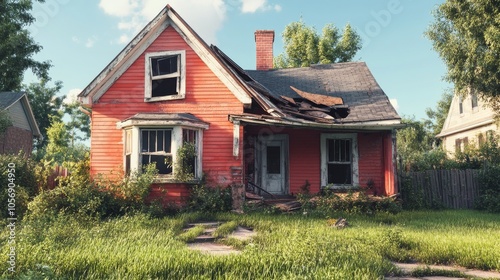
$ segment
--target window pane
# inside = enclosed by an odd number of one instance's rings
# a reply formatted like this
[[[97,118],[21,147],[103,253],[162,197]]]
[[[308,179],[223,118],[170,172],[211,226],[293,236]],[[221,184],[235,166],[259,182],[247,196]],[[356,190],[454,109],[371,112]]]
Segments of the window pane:
[[[151,163],[155,163],[157,168],[159,172],[159,174],[171,174],[172,172],[172,167],[168,165],[166,161],[167,157],[171,160],[171,156],[155,155],[143,155],[142,158],[142,166],[145,166]]]
[[[164,151],[164,135],[165,131],[161,130],[160,130],[158,131],[157,132],[157,151]]]
[[[156,131],[152,130],[153,131],[148,131],[149,133],[149,152],[155,152],[157,151],[156,146]]]
[[[335,140],[331,139],[327,141],[328,147],[328,162],[331,162],[336,161],[335,154],[335,142],[336,144]]]
[[[152,69],[153,76],[165,75],[175,73],[178,71],[178,67],[177,60],[178,62],[178,57],[176,54],[175,56],[171,56],[158,58],[153,58],[151,59]]]
[[[144,152],[148,152],[149,142],[149,135],[147,130],[142,130],[141,135],[141,151]]]
[[[168,78],[155,80],[152,80],[152,97],[157,97],[166,96],[177,95],[178,93],[178,80],[177,76],[172,78]]]
[[[328,162],[350,162],[351,160],[351,140],[345,139],[329,139],[327,143],[328,147]]]
[[[129,153],[127,156],[126,154],[125,161],[125,172],[126,174],[130,174],[130,168],[131,160],[131,156]]]
[[[348,184],[346,185],[352,184],[352,174],[351,165],[349,164],[328,164],[328,184]]]
[[[270,174],[280,174],[281,172],[281,148],[278,146],[268,146],[267,149],[267,173]]]
[[[173,131],[169,130],[165,130],[164,133],[164,151],[167,153],[171,153],[171,143],[172,139],[171,132]]]

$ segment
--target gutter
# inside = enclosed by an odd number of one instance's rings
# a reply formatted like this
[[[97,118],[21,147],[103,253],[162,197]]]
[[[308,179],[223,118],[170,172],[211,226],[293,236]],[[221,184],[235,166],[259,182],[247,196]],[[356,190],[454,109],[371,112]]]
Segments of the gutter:
[[[265,116],[253,115],[230,115],[229,120],[233,123],[243,122],[253,124],[268,125],[285,126],[303,128],[337,129],[344,130],[383,130],[403,128],[406,127],[406,124],[402,124],[399,119],[353,123],[348,124],[342,123],[341,124],[335,123],[334,124],[328,123],[318,123],[289,118],[285,119],[279,118],[266,118]]]
[[[451,135],[463,132],[480,127],[493,124],[494,122],[494,120],[490,119],[485,121],[469,125],[470,126],[466,126],[453,130],[439,133],[439,134],[435,136],[438,138],[445,137]]]

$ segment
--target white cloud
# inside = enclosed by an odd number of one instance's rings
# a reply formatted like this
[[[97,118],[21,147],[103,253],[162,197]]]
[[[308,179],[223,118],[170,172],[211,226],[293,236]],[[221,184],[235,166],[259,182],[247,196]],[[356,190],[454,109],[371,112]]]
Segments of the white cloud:
[[[390,102],[397,112],[399,109],[399,107],[397,99],[393,98],[394,99],[390,99]]]
[[[241,10],[244,13],[254,13],[258,11],[266,11],[273,10],[277,12],[280,12],[283,8],[279,5],[274,5],[274,6],[267,3],[267,0],[241,0],[242,3]]]
[[[75,89],[68,90],[70,91],[66,94],[65,100],[64,98],[63,103],[65,104],[71,104],[77,101],[77,95],[83,90],[76,88]]]
[[[90,48],[92,48],[95,44],[97,41],[97,37],[95,36],[93,36],[91,37],[86,40],[85,47]]]
[[[131,40],[128,35],[124,34],[122,34],[118,40],[118,43],[121,44],[126,44]]]
[[[100,0],[99,7],[108,15],[120,18],[117,28],[123,32],[116,41],[123,44],[129,43],[124,39],[133,37],[166,6],[165,0]],[[223,0],[206,0],[202,1],[196,0],[170,0],[169,3],[190,26],[208,43],[216,44],[216,33],[221,28],[226,16],[227,9]]]
[[[73,36],[72,39],[73,42],[77,44],[79,44],[81,42],[79,38],[77,36]]]
[[[124,17],[130,16],[139,5],[139,1],[135,0],[101,0],[99,3],[99,7],[106,13],[113,16]]]

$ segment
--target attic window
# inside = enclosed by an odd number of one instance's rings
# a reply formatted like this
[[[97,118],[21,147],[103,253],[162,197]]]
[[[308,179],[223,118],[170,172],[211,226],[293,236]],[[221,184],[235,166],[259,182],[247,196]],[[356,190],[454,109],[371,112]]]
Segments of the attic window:
[[[145,97],[146,102],[180,99],[185,98],[185,51],[169,51],[146,54]]]

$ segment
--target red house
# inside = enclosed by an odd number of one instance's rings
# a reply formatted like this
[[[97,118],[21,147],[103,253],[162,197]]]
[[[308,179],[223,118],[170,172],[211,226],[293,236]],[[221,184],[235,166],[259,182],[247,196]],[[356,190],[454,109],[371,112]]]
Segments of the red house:
[[[250,182],[273,194],[296,194],[307,181],[311,192],[318,192],[323,188],[349,188],[370,185],[377,194],[391,195],[395,193],[395,129],[400,126],[400,118],[364,62],[341,63],[293,69],[272,69],[274,31],[256,31],[255,36],[257,48],[257,70],[243,70],[217,47],[207,45],[195,32],[168,4],[116,57],[80,94],[79,98],[83,105],[92,108],[91,171],[92,175],[105,174],[119,170],[124,172],[140,169],[142,165],[155,162],[160,173],[153,191],[171,201],[178,201],[188,193],[187,183],[176,180],[176,167],[165,162],[176,162],[178,149],[187,143],[194,144],[196,155],[192,163],[196,180],[205,177],[211,185],[246,184]]]

